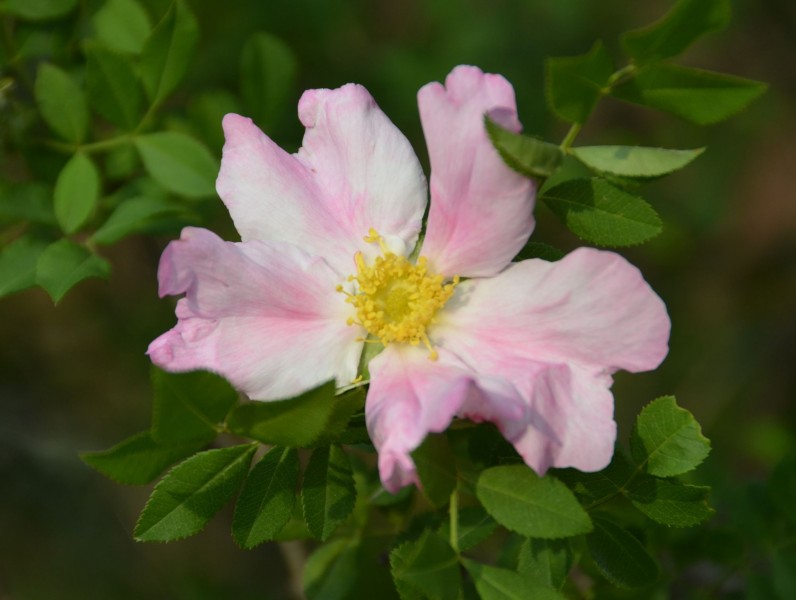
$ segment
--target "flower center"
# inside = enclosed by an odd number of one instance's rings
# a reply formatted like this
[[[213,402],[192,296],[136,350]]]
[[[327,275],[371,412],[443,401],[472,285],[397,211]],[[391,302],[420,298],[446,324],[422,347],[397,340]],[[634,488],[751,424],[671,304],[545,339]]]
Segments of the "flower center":
[[[366,264],[360,251],[354,256],[358,272],[347,279],[358,283],[358,292],[349,295],[340,285],[337,290],[348,295],[346,301],[356,308],[356,317],[349,318],[348,325],[357,324],[363,327],[384,345],[394,342],[407,342],[415,346],[421,342],[430,350],[429,358],[436,361],[437,353],[432,347],[426,332],[427,327],[434,322],[435,313],[450,299],[459,280],[458,275],[449,282],[444,284],[444,276],[428,272],[426,257],[421,256],[414,265],[405,258],[390,252],[381,237],[372,228],[365,240],[371,243],[378,242],[383,254],[377,257],[371,266]]]

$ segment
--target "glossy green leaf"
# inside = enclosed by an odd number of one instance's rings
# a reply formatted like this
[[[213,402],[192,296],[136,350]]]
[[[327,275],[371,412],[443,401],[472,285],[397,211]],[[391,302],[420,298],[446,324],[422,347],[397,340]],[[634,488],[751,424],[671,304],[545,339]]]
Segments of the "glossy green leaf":
[[[96,44],[87,43],[85,49],[87,60],[86,83],[89,103],[96,112],[112,123],[126,130],[132,130],[136,128],[142,116],[143,97],[138,77],[129,58],[116,51],[108,49]]]
[[[554,262],[562,258],[566,255],[562,250],[541,242],[528,242],[513,260],[513,262],[518,262],[529,259],[538,258],[550,262]]]
[[[625,50],[638,65],[673,57],[680,54],[704,34],[723,29],[730,21],[731,9],[729,0],[679,0],[671,10],[659,20],[646,27],[623,34],[621,41]]]
[[[13,224],[19,221],[25,221],[50,225],[57,225],[53,208],[52,189],[46,184],[39,182],[23,182],[14,184],[0,184],[0,224]]]
[[[174,467],[155,487],[137,522],[134,532],[135,539],[139,541],[172,541],[192,535],[200,531],[237,490],[245,478],[256,447],[253,443],[205,451],[195,455]]]
[[[148,37],[142,49],[140,66],[142,79],[147,96],[152,104],[158,104],[175,89],[185,74],[191,61],[199,34],[197,22],[184,0],[176,0]]]
[[[607,173],[621,177],[640,178],[646,178],[657,177],[671,173],[684,167],[696,158],[701,155],[704,149],[684,150],[630,146],[589,146],[570,149],[572,154],[591,169],[599,173]]]
[[[565,582],[574,562],[574,556],[569,541],[565,540],[547,540],[534,538],[525,540],[519,551],[517,571],[526,579],[553,589],[561,589]]]
[[[548,105],[555,114],[565,121],[576,123],[584,123],[605,91],[614,70],[613,61],[601,42],[597,42],[587,54],[571,57],[550,58],[546,60],[545,79],[545,88]]]
[[[207,442],[199,441],[177,444],[160,444],[153,439],[149,431],[132,436],[107,450],[81,453],[81,460],[104,475],[122,484],[141,485],[149,483],[175,462],[200,450]]]
[[[406,542],[394,549],[390,555],[390,564],[395,583],[402,598],[415,598],[419,596],[433,600],[458,600],[461,589],[461,579],[456,554],[446,541],[437,535],[426,530],[418,540]]]
[[[338,526],[346,520],[353,510],[356,499],[356,492],[352,470],[347,454],[338,446],[333,445],[314,449],[303,478],[301,496],[303,515],[309,529],[313,536],[324,542]]]
[[[444,434],[429,434],[418,448],[412,452],[412,458],[415,464],[423,493],[435,508],[439,508],[446,505],[457,485],[457,476],[455,464],[455,457],[448,441]]]
[[[227,420],[228,426],[233,433],[269,444],[293,447],[311,447],[323,438],[331,436],[342,431],[345,427],[351,414],[362,408],[363,400],[362,396],[335,396],[335,382],[331,381],[294,398],[282,401],[254,402],[241,405],[232,411]]]
[[[296,489],[299,472],[298,456],[295,450],[276,447],[270,450],[251,470],[236,504],[232,527],[233,538],[240,547],[250,549],[264,542],[273,540],[290,519],[296,499]]]
[[[58,135],[70,142],[81,143],[85,138],[88,130],[89,116],[85,98],[81,88],[68,73],[50,63],[42,63],[39,67],[36,78],[34,90],[37,105],[45,122]]]
[[[638,416],[631,437],[631,453],[634,461],[652,475],[663,477],[680,475],[696,468],[710,453],[710,441],[702,435],[700,425],[690,412],[678,406],[674,397],[667,396],[656,399],[645,407]]]
[[[92,236],[92,241],[97,244],[113,244],[127,236],[140,233],[158,233],[164,230],[178,231],[183,226],[197,223],[197,216],[190,212],[183,206],[172,201],[155,197],[141,196],[124,200]]]
[[[497,527],[497,523],[481,506],[471,506],[462,508],[458,511],[457,528],[458,533],[457,540],[457,546],[460,551],[465,551],[477,545],[486,539],[494,532]],[[448,520],[443,523],[439,529],[439,535],[445,539],[450,539],[450,521]]]
[[[0,12],[5,12],[27,20],[44,20],[56,18],[64,16],[73,10],[77,4],[77,0],[4,0],[0,5]]]
[[[768,88],[765,84],[755,81],[713,72],[667,64],[655,64],[640,70],[634,78],[614,88],[611,94],[620,99],[670,113],[699,125],[707,125],[719,122],[740,111],[763,93]]]
[[[85,223],[95,210],[100,194],[100,188],[101,184],[99,172],[91,159],[83,153],[75,153],[63,168],[57,178],[54,191],[54,208],[56,218],[62,230],[67,234],[75,233]]]
[[[215,181],[219,168],[219,163],[202,144],[195,139],[183,133],[167,131],[148,134],[136,137],[134,142],[148,173],[159,183],[169,191],[189,197],[200,197],[213,195],[215,191]]]
[[[707,504],[710,491],[710,487],[687,485],[674,480],[649,477],[638,477],[632,481],[627,491],[627,496],[636,508],[652,520],[664,525],[676,527],[689,527],[700,523],[712,517],[716,512]]]
[[[528,177],[535,177],[546,178],[553,174],[559,167],[563,158],[563,154],[559,146],[548,143],[542,140],[505,129],[493,121],[489,117],[485,117],[485,127],[490,139],[504,161],[512,169]]]
[[[476,486],[476,493],[479,500],[492,517],[508,529],[529,537],[552,539],[578,535],[591,531],[592,526],[589,517],[570,490],[562,483],[550,475],[541,478],[525,465],[513,465],[492,467],[482,472]]]
[[[199,439],[214,438],[218,431],[218,426],[238,399],[238,394],[227,381],[218,375],[204,371],[197,371],[185,373],[169,373],[153,367],[151,374],[154,393],[152,436],[156,441],[172,443]]]
[[[586,537],[587,546],[593,560],[602,575],[616,586],[624,588],[640,588],[653,584],[658,577],[659,571],[657,563],[647,552],[640,542],[631,534],[616,524],[606,518],[594,515],[594,531]]]
[[[81,246],[67,239],[62,239],[48,246],[39,257],[36,269],[36,283],[45,289],[55,303],[59,302],[68,291],[75,285],[86,278],[97,277],[106,278],[110,272],[110,266],[108,262]]]
[[[0,250],[0,298],[36,285],[36,273],[37,263],[39,258],[47,246],[45,242],[28,237],[21,237]]]
[[[569,180],[545,191],[542,200],[565,225],[580,238],[600,246],[629,246],[642,243],[658,235],[662,230],[661,219],[651,206],[642,199],[618,188],[601,178]]]
[[[346,539],[336,539],[317,548],[309,558],[304,568],[303,575],[303,586],[307,600],[349,600],[351,591],[354,586],[359,569],[359,545],[356,540]]]
[[[293,91],[297,70],[297,62],[290,48],[279,39],[267,33],[259,32],[250,37],[243,49],[240,75],[241,91],[246,111],[259,125],[267,130],[276,123]]]
[[[528,580],[519,573],[506,569],[480,564],[465,558],[462,562],[471,577],[482,600],[565,600],[564,596],[552,588]]]
[[[151,31],[151,25],[149,17],[145,9],[135,0],[107,0],[97,12],[92,20],[98,39],[105,45],[118,51],[134,54],[140,53]]]

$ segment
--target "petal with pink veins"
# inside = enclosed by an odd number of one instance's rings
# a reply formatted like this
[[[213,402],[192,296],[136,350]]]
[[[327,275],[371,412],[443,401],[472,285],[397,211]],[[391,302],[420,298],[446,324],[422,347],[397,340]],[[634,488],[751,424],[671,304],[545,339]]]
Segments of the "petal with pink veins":
[[[422,250],[436,271],[451,276],[481,277],[494,275],[505,268],[526,242],[534,227],[533,210],[535,198],[535,184],[506,166],[487,137],[483,117],[488,112],[505,127],[515,131],[520,131],[513,88],[502,76],[484,73],[474,66],[458,66],[448,76],[444,86],[436,82],[425,85],[418,93],[420,116],[429,152],[431,168],[430,192],[431,202],[426,235]]]
[[[172,242],[163,253],[158,272],[161,296],[186,294],[177,304],[178,324],[150,344],[148,353],[155,364],[169,371],[209,370],[220,374],[253,399],[272,400],[294,396],[333,378],[341,385],[346,385],[355,377],[362,344],[355,339],[363,334],[359,328],[345,325],[352,310],[335,288],[340,278],[325,261],[286,243],[254,241],[238,243],[225,242],[210,231],[186,227],[180,240]]]

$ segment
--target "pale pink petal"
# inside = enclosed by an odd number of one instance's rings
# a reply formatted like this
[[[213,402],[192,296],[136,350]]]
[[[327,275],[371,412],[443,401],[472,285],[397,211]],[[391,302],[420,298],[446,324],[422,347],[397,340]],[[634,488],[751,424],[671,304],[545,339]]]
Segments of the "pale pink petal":
[[[475,371],[505,378],[513,384],[527,402],[527,433],[510,439],[529,465],[542,474],[549,466],[570,466],[589,471],[602,469],[610,460],[615,437],[610,374],[620,369],[636,372],[656,368],[667,354],[670,323],[664,304],[643,279],[639,271],[617,254],[582,247],[555,264],[536,259],[515,264],[493,279],[471,280],[458,285],[456,296],[447,303],[431,336],[434,343],[449,350]]]
[[[491,276],[505,268],[526,242],[533,229],[534,183],[506,166],[488,139],[484,126],[484,113],[491,113],[503,125],[515,131],[520,131],[513,88],[502,76],[485,74],[475,67],[459,66],[448,75],[444,86],[435,82],[420,88],[418,98],[421,120],[429,152],[431,168],[431,204],[422,254],[427,256],[436,271],[444,274],[471,277]]]
[[[324,258],[343,275],[354,269],[352,258],[357,249],[372,255],[374,246],[363,241],[371,227],[387,239],[395,252],[408,253],[416,242],[426,202],[426,181],[420,165],[407,140],[388,119],[363,87],[350,84],[334,90],[308,90],[299,102],[299,117],[307,128],[302,147],[296,155],[286,153],[246,118],[232,114],[225,116],[223,123],[226,139],[217,187],[243,240],[272,240],[288,242]]]
[[[339,275],[324,261],[286,243],[253,241],[238,243],[225,242],[205,229],[185,228],[180,240],[170,243],[163,254],[159,268],[160,296],[186,294],[177,304],[178,325],[152,342],[147,352],[155,364],[169,371],[209,370],[220,374],[253,399],[270,400],[291,397],[335,377],[339,385],[349,384],[355,376],[362,344],[354,340],[362,331],[345,323],[352,310],[335,290]]]
[[[406,485],[418,482],[413,461],[410,455],[430,432],[440,432],[446,429],[454,415],[470,416],[478,420],[493,420],[507,423],[522,420],[525,407],[515,389],[507,382],[488,377],[479,377],[448,352],[442,350],[437,361],[430,360],[426,348],[392,344],[370,362],[371,383],[367,398],[366,413],[369,434],[379,452],[379,468],[382,482],[386,489],[393,492]]]

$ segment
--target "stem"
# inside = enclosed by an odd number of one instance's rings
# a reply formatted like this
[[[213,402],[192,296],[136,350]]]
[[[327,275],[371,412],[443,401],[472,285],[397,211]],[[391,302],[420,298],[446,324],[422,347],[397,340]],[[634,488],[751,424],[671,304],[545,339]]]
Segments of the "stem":
[[[573,123],[566,135],[564,139],[560,145],[562,152],[567,153],[572,144],[580,131],[583,125],[578,123]]]
[[[122,135],[92,143],[84,144],[70,144],[54,140],[42,140],[42,144],[54,150],[67,154],[73,154],[81,151],[87,153],[100,152],[118,147],[125,144],[132,142],[132,136],[128,135]]]
[[[455,489],[451,495],[449,505],[450,527],[450,545],[458,556],[460,552],[458,545],[458,489]]]

